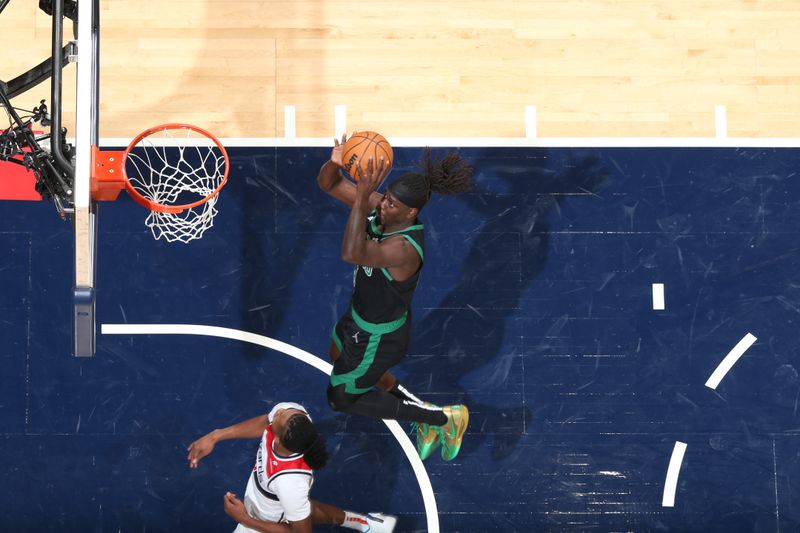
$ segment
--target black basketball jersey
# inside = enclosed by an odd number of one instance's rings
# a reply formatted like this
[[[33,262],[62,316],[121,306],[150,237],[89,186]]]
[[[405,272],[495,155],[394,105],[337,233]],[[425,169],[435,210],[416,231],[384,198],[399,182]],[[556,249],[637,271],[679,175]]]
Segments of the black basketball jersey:
[[[367,217],[366,230],[366,239],[381,241],[388,238],[404,238],[418,251],[420,258],[420,265],[416,272],[405,281],[394,280],[387,268],[375,268],[367,266],[357,266],[354,271],[354,284],[352,300],[353,308],[363,320],[375,324],[391,322],[401,317],[410,309],[412,298],[418,282],[424,259],[424,228],[417,218],[410,227],[395,232],[383,233],[378,226],[377,213],[374,209]]]

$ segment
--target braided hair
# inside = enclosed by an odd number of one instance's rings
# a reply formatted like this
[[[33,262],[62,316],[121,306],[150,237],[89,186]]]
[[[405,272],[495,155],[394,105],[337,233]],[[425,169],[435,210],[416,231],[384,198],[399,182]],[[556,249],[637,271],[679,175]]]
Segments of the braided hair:
[[[442,159],[437,159],[432,156],[430,148],[426,146],[424,158],[417,162],[420,172],[407,173],[398,177],[388,188],[394,197],[410,207],[420,209],[426,204],[433,192],[442,195],[456,194],[471,190],[473,169],[461,157],[459,153],[455,152],[446,153]]]
[[[281,443],[290,451],[294,453],[302,453],[307,464],[315,471],[324,467],[327,462],[328,456],[325,446],[325,440],[317,432],[315,427],[311,421],[306,415],[298,413],[290,418],[287,423],[286,431],[281,439]]]

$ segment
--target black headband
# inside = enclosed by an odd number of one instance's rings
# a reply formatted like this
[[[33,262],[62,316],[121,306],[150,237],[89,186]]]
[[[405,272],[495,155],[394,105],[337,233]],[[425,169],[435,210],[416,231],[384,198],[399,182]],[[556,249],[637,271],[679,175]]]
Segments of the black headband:
[[[430,196],[430,184],[427,178],[419,174],[410,173],[402,175],[389,185],[388,189],[397,200],[412,208],[421,209],[427,202]]]

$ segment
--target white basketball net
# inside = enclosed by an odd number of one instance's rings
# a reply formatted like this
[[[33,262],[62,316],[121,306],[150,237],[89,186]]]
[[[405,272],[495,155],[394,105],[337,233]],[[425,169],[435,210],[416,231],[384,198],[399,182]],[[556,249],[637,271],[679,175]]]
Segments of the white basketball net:
[[[192,240],[201,238],[206,230],[213,226],[214,217],[217,213],[215,206],[218,196],[194,208],[188,209],[179,214],[163,213],[152,210],[145,220],[145,225],[150,228],[152,234],[157,240],[163,237],[168,243],[178,241],[186,243]]]
[[[127,156],[126,171],[130,185],[145,198],[163,206],[187,205],[208,197],[215,192],[226,175],[227,161],[221,150],[210,138],[189,128],[162,128],[141,139]],[[214,217],[217,213],[216,205],[219,195],[215,195],[207,201],[178,213],[168,213],[152,210],[144,222],[150,229],[155,239],[163,238],[169,242],[179,241],[185,243],[202,237],[205,231],[213,226]]]

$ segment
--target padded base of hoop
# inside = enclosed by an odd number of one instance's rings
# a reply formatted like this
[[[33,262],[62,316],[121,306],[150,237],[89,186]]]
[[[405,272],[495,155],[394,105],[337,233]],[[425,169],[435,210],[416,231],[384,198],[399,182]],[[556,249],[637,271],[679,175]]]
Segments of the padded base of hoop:
[[[94,356],[96,351],[95,312],[95,292],[93,287],[73,287],[74,316],[73,319],[74,323],[73,332],[74,336],[73,353],[74,357],[90,357]]]

